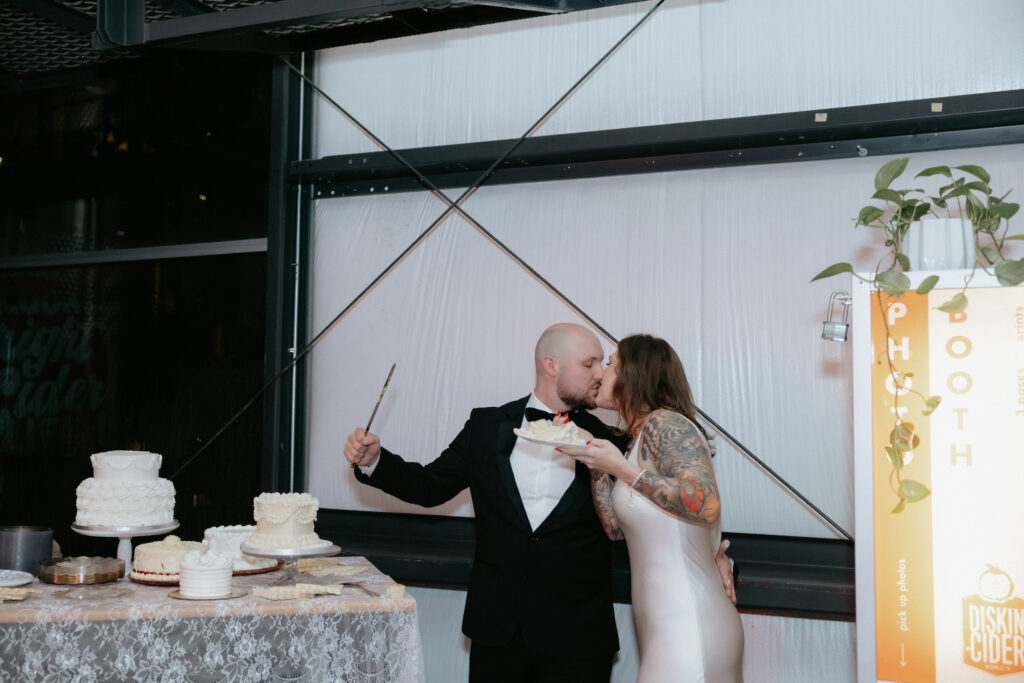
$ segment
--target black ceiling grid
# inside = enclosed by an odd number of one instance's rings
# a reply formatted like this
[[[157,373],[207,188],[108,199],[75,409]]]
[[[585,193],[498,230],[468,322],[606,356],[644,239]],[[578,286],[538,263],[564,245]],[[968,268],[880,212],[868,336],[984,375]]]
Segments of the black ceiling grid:
[[[532,17],[630,3],[639,0],[487,0],[483,2],[433,0],[1,0],[0,15],[0,93],[72,83],[90,78],[93,71],[135,60],[202,60],[216,54],[289,54]]]

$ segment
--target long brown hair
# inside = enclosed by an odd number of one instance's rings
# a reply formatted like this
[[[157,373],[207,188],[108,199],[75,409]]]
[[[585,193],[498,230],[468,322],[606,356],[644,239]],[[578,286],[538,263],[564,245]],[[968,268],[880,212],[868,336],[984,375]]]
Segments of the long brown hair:
[[[693,422],[707,440],[711,438],[697,419],[697,412],[691,389],[681,361],[673,349],[665,340],[646,334],[637,334],[622,339],[617,346],[618,357],[615,383],[612,389],[612,396],[627,425],[627,430],[631,435],[649,413],[661,408],[677,412],[685,416]]]

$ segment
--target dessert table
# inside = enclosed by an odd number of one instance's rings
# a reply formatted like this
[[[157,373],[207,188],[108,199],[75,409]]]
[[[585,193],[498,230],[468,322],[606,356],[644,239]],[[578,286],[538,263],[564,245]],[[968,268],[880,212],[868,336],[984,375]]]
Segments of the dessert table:
[[[347,583],[340,594],[285,600],[271,600],[253,595],[252,588],[276,585],[280,572],[233,577],[233,587],[247,589],[246,595],[230,600],[176,600],[168,594],[177,587],[144,586],[125,579],[97,585],[55,585],[34,581],[24,587],[41,591],[21,601],[0,603],[0,680],[151,681],[343,681],[350,683],[422,683],[425,678],[416,604],[412,597],[386,598],[385,592],[394,582],[362,557],[346,557],[344,563],[366,567],[362,573],[345,578],[298,575],[299,582],[335,585],[341,581],[361,580],[361,584]]]

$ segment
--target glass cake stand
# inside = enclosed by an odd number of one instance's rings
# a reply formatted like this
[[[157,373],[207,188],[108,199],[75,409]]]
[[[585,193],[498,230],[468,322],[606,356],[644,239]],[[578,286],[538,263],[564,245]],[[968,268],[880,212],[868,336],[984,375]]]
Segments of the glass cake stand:
[[[88,526],[72,524],[71,529],[80,534],[93,537],[118,537],[117,558],[124,561],[124,576],[128,577],[132,570],[132,549],[131,538],[138,536],[150,536],[165,533],[176,529],[179,525],[179,520],[173,520],[168,523],[159,525],[141,526]]]
[[[256,557],[283,560],[284,564],[282,575],[272,583],[287,583],[295,580],[297,571],[297,560],[305,558],[326,557],[338,554],[341,550],[339,546],[333,544],[329,541],[323,541],[321,545],[304,548],[286,549],[275,549],[252,546],[244,542],[240,546],[241,552]]]

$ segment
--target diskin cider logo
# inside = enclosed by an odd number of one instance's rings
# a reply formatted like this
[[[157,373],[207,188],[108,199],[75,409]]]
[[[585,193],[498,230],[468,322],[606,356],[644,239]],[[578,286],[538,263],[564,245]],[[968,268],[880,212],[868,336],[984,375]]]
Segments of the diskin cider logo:
[[[1024,599],[1013,597],[1014,585],[1010,576],[994,565],[986,565],[986,569],[980,576],[978,582],[979,594],[963,598],[963,625],[964,663],[993,674],[999,675],[1024,671]]]

